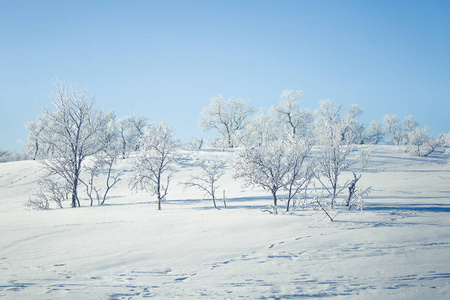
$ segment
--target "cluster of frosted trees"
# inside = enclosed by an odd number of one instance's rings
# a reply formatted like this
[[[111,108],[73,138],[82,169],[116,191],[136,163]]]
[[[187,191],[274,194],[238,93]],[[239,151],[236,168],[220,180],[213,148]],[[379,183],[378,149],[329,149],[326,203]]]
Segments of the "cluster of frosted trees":
[[[309,198],[309,203],[319,207],[332,219],[328,212],[336,207],[338,196],[345,191],[346,196],[340,206],[355,207],[364,205],[363,197],[370,192],[370,188],[363,190],[356,189],[356,185],[361,176],[353,172],[353,179],[342,182],[341,174],[345,170],[349,171],[355,160],[348,159],[356,144],[377,144],[385,142],[401,146],[406,152],[421,156],[427,156],[445,144],[446,134],[433,139],[427,128],[421,129],[413,117],[408,115],[402,123],[396,115],[386,115],[382,122],[372,122],[368,128],[356,120],[362,113],[362,109],[357,105],[352,105],[347,113],[343,113],[343,107],[328,100],[320,101],[320,107],[313,112],[300,108],[299,101],[302,92],[290,91],[283,91],[279,104],[266,109],[262,109],[257,113],[245,100],[232,98],[227,101],[221,96],[211,99],[211,104],[202,111],[200,125],[204,131],[215,130],[216,136],[206,143],[215,147],[230,148],[239,147],[234,165],[235,177],[243,179],[248,186],[259,186],[270,192],[273,198],[273,212],[277,213],[280,193],[288,211],[301,205],[305,206]],[[370,158],[370,152],[359,151],[358,156],[363,169]]]
[[[288,133],[297,136],[305,137],[315,140],[320,137],[320,132],[326,122],[331,123],[336,116],[340,118],[345,134],[351,134],[351,144],[376,144],[385,143],[402,146],[405,151],[411,154],[421,156],[427,156],[446,143],[448,136],[442,134],[435,138],[429,133],[429,127],[419,128],[419,123],[411,116],[407,116],[404,120],[400,120],[396,115],[386,115],[382,121],[372,121],[369,126],[362,125],[357,119],[364,111],[357,105],[352,105],[345,116],[340,117],[343,107],[328,100],[320,101],[320,107],[314,111],[300,108],[299,102],[302,92],[291,91],[283,91],[279,104],[268,108],[262,108],[258,112],[243,99],[230,98],[227,102],[222,96],[212,98],[209,106],[204,109],[201,114],[200,127],[205,131],[213,130],[217,133],[214,138],[208,140],[207,145],[218,148],[230,148],[246,146],[265,145],[269,142],[277,140],[283,137]],[[199,147],[204,143],[197,143]]]
[[[361,111],[356,105],[345,115],[340,114],[342,108],[329,101],[322,101],[314,116],[307,111],[299,109],[298,104],[299,92],[287,91],[283,93],[280,105],[271,108],[272,113],[265,116],[261,115],[257,118],[259,126],[254,123],[254,131],[250,134],[256,139],[246,139],[248,144],[236,152],[235,171],[235,178],[241,178],[249,185],[259,186],[270,192],[273,198],[273,212],[278,213],[278,194],[282,192],[287,211],[300,205],[299,199],[312,199],[309,204],[320,207],[332,219],[328,212],[336,206],[338,195],[350,186],[351,180],[341,184],[341,173],[349,168],[354,163],[348,159],[354,147],[354,142],[360,138],[362,126],[354,119]],[[367,194],[370,190],[358,191],[349,196],[346,205],[349,209],[352,205],[357,206],[362,194]],[[271,125],[264,125],[270,119]],[[306,196],[308,189],[310,196]]]
[[[97,111],[94,107],[95,99],[89,97],[87,89],[74,85],[70,85],[58,80],[53,83],[55,89],[51,97],[55,110],[44,108],[43,114],[36,122],[28,123],[29,135],[29,151],[33,159],[37,159],[48,173],[38,182],[39,188],[30,199],[28,204],[34,208],[47,209],[53,201],[62,209],[64,201],[70,201],[72,207],[80,207],[80,193],[85,192],[90,201],[91,206],[95,203],[102,206],[105,202],[109,191],[120,181],[122,172],[114,168],[118,159],[125,158],[132,152],[138,151],[144,158],[146,154],[153,155],[155,146],[159,152],[160,141],[154,141],[160,137],[156,134],[163,128],[170,131],[169,127],[164,124],[150,124],[146,117],[129,116],[116,120],[114,114]],[[145,165],[141,163],[135,166],[137,175],[140,167],[148,167],[151,172],[161,172],[167,168],[164,161],[162,166]],[[158,191],[154,191],[159,199],[164,196],[164,186],[158,176]],[[164,145],[164,155],[168,155],[173,149]],[[139,182],[133,182],[132,187],[139,187]],[[171,143],[176,144],[172,138]],[[103,182],[99,182],[100,176]]]
[[[363,112],[356,104],[343,114],[342,107],[328,100],[320,102],[320,106],[314,113],[300,108],[298,101],[302,92],[284,91],[280,103],[268,109],[262,109],[257,113],[245,100],[232,98],[227,101],[222,97],[212,98],[210,105],[201,112],[201,129],[217,131],[216,138],[207,142],[215,147],[230,148],[240,147],[236,152],[233,177],[242,179],[248,186],[257,185],[270,192],[273,198],[273,212],[277,213],[281,194],[287,211],[297,208],[309,198],[332,219],[328,212],[336,206],[338,195],[348,189],[348,194],[344,204],[349,207],[361,205],[362,197],[370,191],[355,189],[359,177],[354,172],[354,179],[341,184],[340,175],[352,165],[349,156],[355,144],[368,143],[380,143],[386,136],[395,144],[406,145],[409,152],[419,155],[428,155],[438,147],[440,140],[429,136],[426,129],[419,129],[416,121],[410,116],[402,123],[394,116],[386,116],[383,124],[374,121],[368,130],[355,119]],[[47,173],[38,183],[39,187],[29,200],[29,205],[35,208],[47,209],[53,202],[62,208],[64,200],[70,202],[72,207],[80,207],[80,197],[88,198],[91,204],[104,205],[110,190],[121,180],[122,171],[115,168],[116,161],[129,157],[132,152],[133,173],[128,184],[133,191],[142,190],[156,196],[159,210],[168,192],[181,143],[174,137],[172,127],[164,123],[150,123],[146,117],[130,116],[119,119],[112,112],[108,113],[94,109],[95,99],[89,97],[87,89],[57,80],[54,84],[55,89],[51,97],[55,110],[44,108],[42,116],[36,121],[28,123],[29,135],[28,152],[33,159],[40,161]],[[216,207],[217,180],[224,174],[224,164],[204,164],[200,173],[182,184],[187,188],[197,188],[210,197]],[[360,160],[367,164],[370,154],[360,152]],[[196,147],[200,148],[204,142],[199,140]]]

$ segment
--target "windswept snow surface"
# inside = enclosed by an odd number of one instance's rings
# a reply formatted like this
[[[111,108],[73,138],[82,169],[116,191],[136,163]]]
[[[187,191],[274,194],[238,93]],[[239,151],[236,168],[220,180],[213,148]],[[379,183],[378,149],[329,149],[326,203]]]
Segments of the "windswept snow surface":
[[[450,167],[444,154],[423,158],[410,156],[391,146],[371,146],[373,159],[358,182],[359,188],[374,187],[363,212],[342,212],[331,223],[320,210],[299,210],[289,214],[275,216],[263,211],[271,205],[270,195],[259,188],[242,188],[242,182],[232,180],[233,151],[183,151],[181,163],[175,176],[167,199],[162,205],[162,211],[157,211],[155,198],[143,193],[131,193],[127,186],[131,173],[130,159],[120,161],[119,167],[127,172],[103,207],[89,207],[87,199],[83,200],[81,208],[52,209],[47,211],[31,211],[24,206],[43,173],[38,163],[31,161],[0,164],[0,298],[11,299],[139,299],[151,297],[173,299],[236,299],[284,299],[318,297],[345,299],[450,299]],[[206,160],[227,162],[226,174],[219,180],[219,194],[226,190],[228,208],[214,209],[211,200],[203,198],[202,192],[192,189],[185,191],[179,184],[200,171],[194,164]],[[351,178],[351,172],[345,172],[344,177]]]

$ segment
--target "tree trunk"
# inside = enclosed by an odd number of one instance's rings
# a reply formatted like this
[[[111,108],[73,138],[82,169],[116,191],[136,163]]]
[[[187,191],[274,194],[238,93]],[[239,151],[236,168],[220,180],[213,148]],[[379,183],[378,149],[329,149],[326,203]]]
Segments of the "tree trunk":
[[[80,206],[77,194],[77,190],[78,178],[76,177],[73,182],[72,193],[72,207],[78,207]]]
[[[36,160],[38,154],[39,148],[38,142],[35,143],[35,149],[36,147],[34,155],[33,160]]]
[[[223,198],[224,208],[226,209],[227,208],[225,194],[225,190],[223,190]]]
[[[217,208],[215,199],[214,194],[212,197],[214,208]]]
[[[161,210],[161,199],[162,201],[161,192],[161,172],[158,173],[157,184],[157,190],[158,206],[158,210]]]
[[[277,214],[277,200],[276,191],[272,191],[273,198],[274,202],[274,213]]]

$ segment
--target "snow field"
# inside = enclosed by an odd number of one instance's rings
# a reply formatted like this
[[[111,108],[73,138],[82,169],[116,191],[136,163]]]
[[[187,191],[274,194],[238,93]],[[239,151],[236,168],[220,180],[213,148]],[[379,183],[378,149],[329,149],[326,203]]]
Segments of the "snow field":
[[[362,175],[358,188],[374,187],[363,212],[343,212],[331,223],[320,210],[299,210],[289,215],[273,215],[263,212],[271,203],[270,194],[258,188],[242,188],[242,182],[233,180],[231,165],[234,151],[181,151],[182,158],[161,211],[157,211],[154,198],[142,192],[133,194],[127,186],[131,173],[129,160],[121,160],[117,167],[127,171],[103,207],[88,207],[88,199],[83,200],[81,208],[30,212],[24,205],[43,173],[38,163],[31,161],[0,164],[0,298],[11,299],[141,299],[150,297],[173,299],[237,299],[288,299],[306,297],[329,297],[337,299],[444,299],[450,296],[450,217],[450,167],[447,163],[448,157],[440,154],[432,157],[413,157],[400,152],[394,146],[363,146],[372,151],[373,159]],[[226,189],[228,209],[224,209],[220,198],[217,205],[222,209],[214,209],[211,200],[195,189],[184,190],[179,184],[198,171],[194,164],[205,160],[227,162],[226,173],[219,181],[219,199]],[[352,174],[346,171],[345,178],[351,178]],[[355,172],[361,173],[355,163]]]

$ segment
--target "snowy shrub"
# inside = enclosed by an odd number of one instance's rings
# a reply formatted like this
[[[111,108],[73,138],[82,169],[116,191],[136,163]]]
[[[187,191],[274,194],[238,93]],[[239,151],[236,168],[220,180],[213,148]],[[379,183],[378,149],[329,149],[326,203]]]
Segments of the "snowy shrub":
[[[353,192],[351,195],[348,207],[350,209],[349,210],[353,207],[358,210],[362,211],[365,206],[366,203],[365,198],[367,196],[371,193],[372,189],[373,188],[369,187],[365,189],[364,190],[360,189]]]
[[[367,167],[369,163],[372,158],[372,154],[370,150],[359,150],[357,153],[358,160],[361,168],[363,170]]]
[[[187,182],[182,183],[186,189],[191,188],[195,188],[200,190],[204,192],[206,197],[207,196],[211,197],[214,207],[217,208],[216,201],[216,192],[219,187],[216,182],[224,175],[225,171],[224,172],[225,163],[221,162],[215,162],[211,163],[203,163],[198,166],[203,170],[200,176],[196,175],[192,175]]]
[[[320,208],[331,221],[335,220],[337,215],[343,212],[343,208],[347,207],[347,210],[351,210],[353,208],[356,210],[360,210],[362,211],[366,203],[365,198],[369,195],[372,190],[371,186],[365,189],[356,189],[356,184],[361,177],[361,175],[357,177],[355,173],[353,173],[354,179],[345,186],[348,187],[349,193],[346,199],[342,201],[337,209],[333,209],[333,208],[328,201],[323,189],[317,189],[313,182],[313,188],[311,189],[310,200],[304,202],[304,208],[302,209],[308,208],[315,209],[316,207]]]
[[[32,195],[28,201],[27,206],[33,209],[50,209],[50,203],[54,202],[59,208],[63,208],[63,201],[68,200],[71,192],[71,187],[67,183],[61,182],[54,178],[48,177],[43,179],[38,182],[38,188]]]

